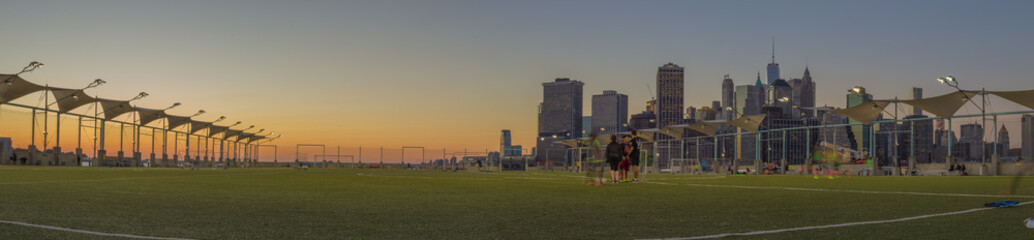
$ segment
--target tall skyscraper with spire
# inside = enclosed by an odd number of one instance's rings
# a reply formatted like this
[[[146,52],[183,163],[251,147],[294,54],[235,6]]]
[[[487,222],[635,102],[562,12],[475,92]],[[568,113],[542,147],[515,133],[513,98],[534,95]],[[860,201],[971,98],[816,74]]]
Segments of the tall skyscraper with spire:
[[[658,68],[657,75],[657,103],[656,107],[657,123],[657,127],[661,128],[670,125],[682,124],[684,118],[683,113],[684,108],[683,104],[684,100],[684,68],[672,63],[668,63]]]
[[[772,43],[772,62],[767,65],[767,84],[770,85],[776,80],[780,78],[780,72],[779,65],[775,60],[775,47],[774,38],[773,36]]]
[[[728,120],[732,120],[734,117],[733,111],[727,109],[735,106],[735,96],[734,91],[735,89],[733,81],[727,73],[722,82],[722,95],[721,112],[724,119]]]

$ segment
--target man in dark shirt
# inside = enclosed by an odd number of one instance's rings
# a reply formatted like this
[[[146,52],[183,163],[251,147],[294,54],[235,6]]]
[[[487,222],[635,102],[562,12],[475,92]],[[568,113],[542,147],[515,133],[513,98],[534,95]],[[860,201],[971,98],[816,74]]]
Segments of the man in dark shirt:
[[[640,148],[638,134],[637,136],[637,131],[633,130],[630,132],[631,140],[627,143],[630,148],[630,151],[628,156],[629,158],[631,169],[633,173],[633,182],[639,182],[638,178],[639,176],[640,157],[640,153],[639,148]]]

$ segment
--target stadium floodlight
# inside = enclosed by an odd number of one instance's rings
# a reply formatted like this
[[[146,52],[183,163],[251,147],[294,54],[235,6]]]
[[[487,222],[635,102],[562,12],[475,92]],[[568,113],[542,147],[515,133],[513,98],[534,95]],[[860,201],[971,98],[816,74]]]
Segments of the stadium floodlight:
[[[218,119],[212,122],[214,124],[216,122],[222,121],[226,119],[226,117],[224,116],[220,116]]]
[[[782,97],[778,99],[778,102],[785,103],[789,102],[791,100],[787,97]]]
[[[231,127],[238,125],[242,123],[243,122],[239,121],[233,124],[228,126],[228,128]]]
[[[941,83],[955,88],[958,89],[958,84],[957,79],[950,75],[943,77],[936,78]]]
[[[847,91],[855,94],[860,94],[862,90],[861,91],[861,87],[855,86],[857,87],[853,87]]]
[[[35,71],[33,70],[37,69],[42,68],[44,64],[37,61],[34,61],[29,64],[29,65],[25,67],[17,74],[16,75],[23,73]]]
[[[178,102],[175,103],[169,107],[168,107],[162,110],[165,111],[166,111],[179,106],[182,104]]]
[[[99,79],[96,79],[92,82],[86,87],[80,90],[82,90],[97,87],[106,83],[107,82],[103,80],[98,78]]]
[[[206,111],[204,110],[199,110],[198,112],[190,116],[190,118],[192,118],[206,113]]]
[[[132,101],[141,99],[145,97],[149,96],[149,94],[145,92],[140,92],[138,95],[133,98],[127,101]]]

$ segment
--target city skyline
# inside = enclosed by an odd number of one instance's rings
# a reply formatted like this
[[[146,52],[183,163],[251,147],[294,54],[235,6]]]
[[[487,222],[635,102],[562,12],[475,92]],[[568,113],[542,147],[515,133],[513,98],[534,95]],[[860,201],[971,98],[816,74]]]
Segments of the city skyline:
[[[184,104],[171,112],[188,116],[202,108],[210,113],[199,120],[209,121],[225,114],[228,122],[241,121],[287,135],[278,144],[321,143],[333,146],[364,147],[418,145],[430,148],[497,148],[500,129],[512,129],[513,145],[533,146],[537,135],[535,111],[541,97],[540,83],[566,77],[584,82],[587,94],[613,90],[628,95],[629,114],[642,112],[644,103],[656,94],[656,67],[671,62],[685,68],[685,101],[682,108],[706,106],[721,98],[720,84],[727,73],[736,86],[749,85],[771,60],[773,38],[782,79],[799,78],[807,67],[817,80],[815,106],[843,107],[843,91],[857,85],[867,88],[874,99],[907,98],[911,86],[923,88],[926,96],[937,96],[954,90],[933,80],[949,74],[960,78],[961,88],[997,90],[1029,89],[1033,33],[1017,30],[1034,21],[1020,10],[1033,8],[1034,3],[1019,1],[980,3],[947,1],[930,4],[926,2],[838,3],[814,2],[675,2],[662,7],[633,3],[566,2],[465,3],[461,9],[441,6],[449,4],[365,2],[296,4],[235,2],[201,3],[177,2],[155,3],[93,2],[70,1],[62,4],[11,2],[1,11],[2,29],[17,36],[0,41],[6,47],[0,73],[13,73],[34,59],[47,64],[45,68],[23,76],[34,83],[73,88],[100,77],[110,83],[87,93],[110,99],[127,99],[144,90],[152,95],[138,102],[140,107],[161,108],[178,101]],[[0,115],[0,137],[13,135],[16,146],[26,146],[24,125],[15,113]],[[1005,111],[1015,108],[1009,101],[997,101],[995,110]],[[980,113],[967,104],[959,114]],[[285,147],[280,156],[293,156],[293,149]],[[967,12],[965,17],[951,16],[953,12]],[[585,105],[582,113],[592,112],[591,106]],[[33,96],[19,101],[34,103]]]

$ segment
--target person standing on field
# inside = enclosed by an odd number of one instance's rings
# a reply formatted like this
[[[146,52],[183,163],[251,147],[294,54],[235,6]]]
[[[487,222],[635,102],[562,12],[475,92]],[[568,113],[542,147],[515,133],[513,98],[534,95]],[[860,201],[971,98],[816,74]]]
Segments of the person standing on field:
[[[623,154],[621,145],[618,141],[617,135],[611,135],[610,140],[611,140],[606,149],[606,155],[607,161],[610,166],[611,180],[614,183],[618,183],[619,179],[618,166],[622,159]]]

